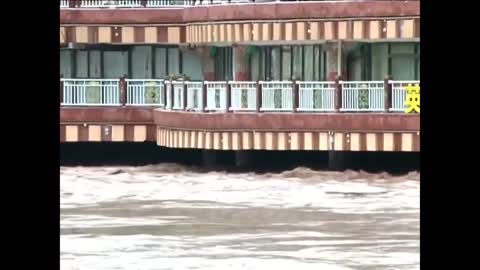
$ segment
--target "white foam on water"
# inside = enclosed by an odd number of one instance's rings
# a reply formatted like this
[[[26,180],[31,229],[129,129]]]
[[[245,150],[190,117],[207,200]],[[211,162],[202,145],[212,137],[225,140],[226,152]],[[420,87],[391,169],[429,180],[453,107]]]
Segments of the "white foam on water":
[[[218,172],[203,173],[176,165],[153,165],[141,167],[61,167],[61,269],[320,269],[324,270],[355,269],[419,269],[419,174],[415,173],[399,177],[393,177],[386,174],[369,174],[361,172],[318,172],[303,168],[277,174],[230,173]]]

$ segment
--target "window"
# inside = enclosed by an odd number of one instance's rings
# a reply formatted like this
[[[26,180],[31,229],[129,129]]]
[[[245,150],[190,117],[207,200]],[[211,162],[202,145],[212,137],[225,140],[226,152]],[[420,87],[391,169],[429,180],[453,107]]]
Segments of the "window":
[[[349,53],[348,58],[348,72],[349,80],[383,80],[387,75],[391,75],[396,80],[419,80],[419,43],[375,43],[373,44],[362,44]]]
[[[177,48],[167,48],[168,63],[167,70],[168,71],[168,75],[178,75],[182,74],[180,65],[181,61],[181,57],[180,50]]]
[[[200,57],[192,52],[185,52],[181,54],[183,55],[182,56],[183,64],[182,62],[183,73],[187,75],[190,79],[191,80],[203,80],[202,66],[201,59]]]
[[[389,57],[388,53],[389,49],[389,44],[383,43],[379,43],[375,44],[368,46],[368,44],[364,44],[364,47],[370,47],[371,51],[371,77],[365,77],[361,79],[368,80],[383,80],[386,75],[390,74],[389,67],[388,68]]]
[[[133,79],[148,79],[152,78],[152,46],[133,46],[131,50],[131,67],[132,75],[131,73]]]
[[[282,59],[281,63],[282,75],[282,80],[290,80],[291,78],[291,74],[292,62],[291,64],[292,57],[291,46],[283,46],[282,48],[281,46],[282,52]]]
[[[89,69],[88,67],[89,78],[100,78],[102,77],[101,70],[102,72],[101,63],[101,51],[97,50],[93,51],[89,51]]]
[[[158,48],[154,48],[154,56],[155,54],[154,61],[154,77],[157,78],[163,78],[168,74],[167,71],[167,50],[166,48],[156,47]]]
[[[75,77],[78,78],[87,78],[89,77],[88,70],[88,51],[84,50],[77,50],[75,53],[75,73],[76,71]]]
[[[111,50],[103,52],[103,77],[109,79],[116,79],[129,74],[128,69],[128,51],[124,50]]]
[[[310,45],[311,46],[304,46],[303,56],[304,60],[303,71],[303,80],[308,81],[313,81],[314,79],[314,74],[315,70],[314,63],[314,46]]]
[[[298,80],[298,79],[302,80],[303,78],[303,66],[302,64],[304,59],[303,58],[303,47],[301,46],[293,46],[292,49],[292,76],[293,78]]]
[[[389,72],[395,80],[419,80],[419,65],[418,48],[418,44],[410,43],[392,43],[389,47]]]
[[[272,47],[268,46],[258,47],[258,51],[250,55],[250,68],[252,80],[292,80],[292,76],[299,80],[323,80],[325,77],[325,54],[321,51],[321,46],[315,45],[309,45],[299,46],[276,46]]]
[[[276,81],[281,80],[282,62],[282,56],[281,47],[275,47],[271,49],[271,65],[270,70],[271,68],[271,75],[270,73],[271,80],[272,80]]]
[[[348,79],[353,81],[370,80],[383,80],[386,73],[387,67],[386,53],[387,51],[382,44],[373,44],[373,45],[362,43],[357,43],[355,47],[348,52],[347,59],[347,73]],[[375,46],[380,45],[382,46]]]
[[[215,57],[215,79],[218,80],[229,80],[233,79],[233,72],[232,68],[233,62],[233,52],[232,48],[224,47],[218,47],[216,48]]]
[[[61,75],[65,78],[71,78],[73,74],[72,73],[72,66],[73,62],[72,57],[72,50],[61,50],[60,53],[60,75]]]

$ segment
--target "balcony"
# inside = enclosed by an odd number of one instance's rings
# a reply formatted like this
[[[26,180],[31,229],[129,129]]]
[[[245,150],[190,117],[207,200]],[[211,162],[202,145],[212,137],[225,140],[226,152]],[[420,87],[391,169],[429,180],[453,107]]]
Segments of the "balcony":
[[[226,112],[238,113],[242,112],[313,113],[326,113],[330,112],[341,113],[345,112],[352,113],[372,112],[383,113],[391,112],[405,113],[411,98],[416,99],[418,108],[412,112],[419,112],[420,104],[419,81],[397,81],[393,80],[375,81],[313,81],[309,82],[295,81],[261,81],[257,82],[245,81],[172,81],[156,79],[61,79],[60,89],[61,101],[61,106],[68,107],[101,107],[105,106],[130,107],[154,107],[172,111],[201,112]],[[407,94],[408,86],[417,88],[417,92],[412,97]]]
[[[270,3],[274,2],[279,3],[289,4],[297,2],[371,2],[380,2],[397,1],[408,2],[404,0],[338,0],[334,1],[324,0],[317,0],[313,1],[305,0],[229,0],[202,0],[204,1],[194,0],[60,0],[60,8],[64,9],[67,8],[160,8],[179,7],[206,6],[218,5],[235,4],[258,3]],[[412,1],[421,1],[419,0],[409,0]]]

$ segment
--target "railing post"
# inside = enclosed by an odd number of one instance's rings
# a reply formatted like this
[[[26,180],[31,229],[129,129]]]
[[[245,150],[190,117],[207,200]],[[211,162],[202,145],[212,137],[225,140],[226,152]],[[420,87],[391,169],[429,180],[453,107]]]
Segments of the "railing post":
[[[141,5],[144,7],[146,7],[148,2],[148,0],[141,0]]]
[[[226,82],[226,112],[229,112],[231,105],[231,84],[230,86],[228,79]]]
[[[257,113],[261,112],[260,107],[261,109],[262,103],[262,87],[258,80],[257,79],[256,85],[257,89],[256,94],[256,111]]]
[[[172,80],[170,78],[170,88],[168,90],[170,94],[169,103],[170,105],[168,109],[173,110],[174,106],[174,88]]]
[[[293,96],[292,112],[296,113],[299,105],[299,85],[297,80],[294,80],[293,83],[293,93],[292,98]]]
[[[126,79],[126,75],[125,75],[120,78],[119,88],[120,86],[120,102],[122,106],[126,106],[127,100],[127,87],[128,87]]]
[[[342,79],[341,75],[340,75],[336,77],[335,82],[335,112],[340,112],[340,110],[342,106],[342,87],[340,83],[340,82]]]
[[[385,106],[384,110],[385,112],[389,112],[389,111],[392,106],[392,85],[388,82],[393,78],[390,76],[386,76],[384,80],[384,89],[385,93],[384,97],[385,99],[384,106]]]
[[[60,75],[60,107],[63,102],[64,97],[63,95],[64,83],[61,79],[63,78],[63,75]]]
[[[202,81],[202,88],[201,95],[202,103],[201,112],[206,112],[207,100],[207,84],[206,86],[205,81]]]
[[[69,0],[68,4],[69,8],[75,8],[76,6],[75,5],[78,0]]]
[[[163,108],[166,109],[167,109],[167,85],[165,81],[165,80],[162,81],[163,85],[163,89],[162,90],[163,94],[162,98],[163,104]]]
[[[188,96],[187,91],[187,84],[185,80],[183,83],[184,84],[183,91],[183,110],[186,111],[187,109],[187,100]]]

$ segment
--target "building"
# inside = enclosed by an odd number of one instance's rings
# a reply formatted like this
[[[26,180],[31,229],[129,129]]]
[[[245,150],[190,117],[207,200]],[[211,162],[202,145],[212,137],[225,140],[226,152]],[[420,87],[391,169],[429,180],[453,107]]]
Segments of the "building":
[[[405,88],[408,84],[419,85],[420,73],[420,1],[380,1],[376,0],[310,1],[200,1],[128,0],[111,1],[91,0],[87,1],[63,0],[60,5],[60,65],[62,108],[97,106],[151,106],[171,110],[194,111],[198,113],[212,111],[231,112],[244,111],[257,112],[301,112],[326,116],[325,112],[344,112],[357,113],[361,117],[406,117],[415,123],[407,128],[393,125],[388,131],[409,132],[410,151],[419,151],[419,143],[413,143],[418,139],[419,127],[418,117],[403,113],[408,106]],[[161,146],[157,122],[157,131],[150,132]],[[381,115],[374,112],[397,112],[389,116]],[[372,132],[376,130],[366,126],[361,132]],[[419,112],[419,93],[418,102],[413,112]],[[323,131],[331,133],[331,128],[321,127]],[[307,129],[316,130],[321,128],[313,126]]]

